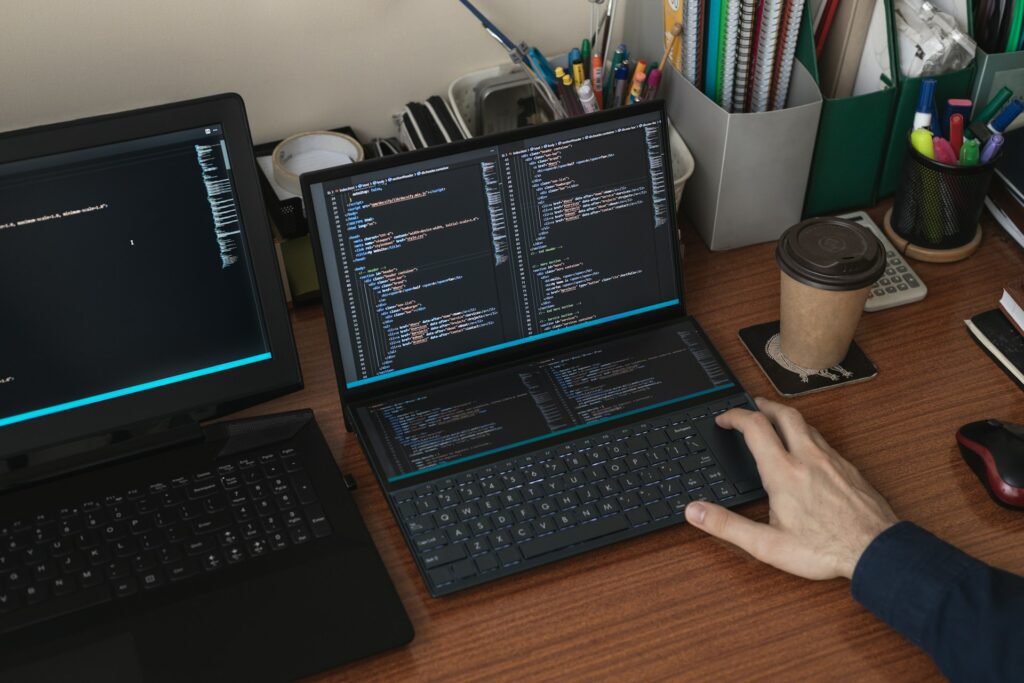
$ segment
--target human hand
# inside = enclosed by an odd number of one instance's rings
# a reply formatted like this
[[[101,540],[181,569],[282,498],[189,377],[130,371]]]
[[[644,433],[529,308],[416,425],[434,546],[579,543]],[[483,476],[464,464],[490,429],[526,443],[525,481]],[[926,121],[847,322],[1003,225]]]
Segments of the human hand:
[[[829,446],[819,432],[807,423],[797,410],[759,397],[756,401],[761,412],[733,409],[715,418],[719,426],[741,432],[756,462],[764,488],[769,498],[769,525],[755,522],[713,503],[693,502],[686,507],[686,521],[710,534],[737,545],[757,559],[789,573],[810,579],[850,578],[863,552],[876,536],[899,520],[888,504],[863,477],[856,468]]]

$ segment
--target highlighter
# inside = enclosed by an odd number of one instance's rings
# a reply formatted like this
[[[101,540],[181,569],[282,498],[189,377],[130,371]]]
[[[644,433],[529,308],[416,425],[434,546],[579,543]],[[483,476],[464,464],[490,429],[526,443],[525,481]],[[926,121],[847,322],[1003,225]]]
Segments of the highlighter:
[[[972,119],[971,123],[986,123],[992,119],[1013,95],[1012,91],[1008,88],[1004,86],[1000,90],[978,114]]]
[[[919,100],[913,121],[913,130],[931,128],[932,122],[932,113],[934,106],[934,94],[936,82],[935,79],[923,79],[921,83],[919,94]]]
[[[979,148],[979,144],[977,140],[971,139],[973,140],[965,140],[965,141],[961,149],[960,160],[961,165],[968,166],[973,166],[978,164],[980,155]]]
[[[981,152],[980,163],[985,164],[989,163],[997,155],[1005,140],[1003,135],[995,132],[985,145]]]
[[[964,139],[964,116],[960,113],[955,113],[950,116],[949,123],[949,141],[955,156],[959,159],[959,155]]]
[[[958,162],[958,158],[954,153],[952,145],[944,138],[938,137],[933,139],[933,144],[935,159],[941,163],[956,166]]]
[[[603,89],[602,85],[604,81],[603,76],[603,60],[601,55],[596,54],[592,55],[591,80],[598,110],[603,108]]]
[[[1007,128],[1024,110],[1024,103],[1019,99],[1014,99],[997,115],[992,119],[988,126],[993,133],[1003,133]]]
[[[920,128],[913,131],[911,135],[911,143],[914,149],[919,153],[929,159],[935,159],[933,136],[931,132],[926,128]]]

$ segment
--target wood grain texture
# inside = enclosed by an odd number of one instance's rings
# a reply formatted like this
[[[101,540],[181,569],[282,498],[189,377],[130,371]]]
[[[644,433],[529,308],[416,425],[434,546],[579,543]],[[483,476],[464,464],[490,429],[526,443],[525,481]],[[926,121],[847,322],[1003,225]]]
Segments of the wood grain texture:
[[[295,310],[293,318],[307,389],[248,412],[257,413],[312,407],[343,471],[353,473],[360,485],[355,497],[417,632],[411,645],[327,673],[319,680],[562,680],[747,679],[900,681],[933,680],[940,676],[928,657],[851,600],[848,581],[811,582],[785,575],[685,525],[655,533],[446,598],[430,599],[356,439],[344,429],[322,311],[316,306]],[[856,340],[880,369],[872,381],[788,400],[889,499],[900,516],[914,521],[983,560],[1017,573],[1024,573],[1024,516],[994,505],[956,452],[954,433],[961,424],[990,416],[1024,423],[1024,395],[972,342],[962,320],[996,305],[1004,285],[1024,273],[1024,253],[985,215],[982,248],[971,258],[955,264],[912,264],[930,290],[924,302],[863,316]],[[773,243],[711,254],[692,230],[685,230],[684,276],[688,306],[751,394],[778,398],[737,337],[740,328],[777,318],[779,285]],[[740,509],[751,518],[767,522],[768,503],[762,501]],[[886,204],[869,212],[880,224]]]

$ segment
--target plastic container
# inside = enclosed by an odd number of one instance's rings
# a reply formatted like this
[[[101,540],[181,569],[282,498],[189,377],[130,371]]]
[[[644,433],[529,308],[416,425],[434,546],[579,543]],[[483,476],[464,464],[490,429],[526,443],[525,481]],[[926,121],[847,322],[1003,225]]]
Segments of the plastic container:
[[[450,84],[448,91],[448,98],[453,111],[466,131],[476,131],[476,85],[482,81],[511,73],[518,68],[510,62],[505,64],[469,73],[459,77]],[[695,164],[694,157],[677,131],[675,125],[668,125],[669,145],[674,178],[674,187],[675,201],[678,209],[686,182],[694,172]],[[566,54],[548,58],[553,67],[566,65]]]

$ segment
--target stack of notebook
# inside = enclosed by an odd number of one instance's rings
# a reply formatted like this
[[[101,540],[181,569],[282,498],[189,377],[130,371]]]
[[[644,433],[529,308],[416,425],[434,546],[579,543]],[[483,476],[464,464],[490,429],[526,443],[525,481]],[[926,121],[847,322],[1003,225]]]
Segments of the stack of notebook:
[[[1024,131],[1018,131],[1006,136],[1002,151],[1002,157],[998,164],[985,203],[995,219],[1014,240],[1024,247]]]
[[[805,0],[683,0],[682,67],[683,75],[728,112],[761,112],[785,108]]]
[[[1019,279],[1006,287],[999,302],[999,308],[975,316],[964,322],[977,343],[989,356],[1020,388],[1024,390],[1024,279]]]

